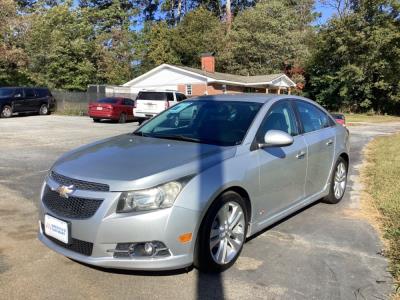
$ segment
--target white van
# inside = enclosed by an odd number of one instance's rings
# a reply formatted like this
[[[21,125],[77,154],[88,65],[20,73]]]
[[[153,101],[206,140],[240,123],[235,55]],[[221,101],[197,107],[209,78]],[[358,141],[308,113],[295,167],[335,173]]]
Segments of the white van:
[[[184,94],[174,91],[140,91],[136,99],[136,107],[134,110],[134,115],[140,124],[145,120],[151,118],[173,105],[187,98]]]

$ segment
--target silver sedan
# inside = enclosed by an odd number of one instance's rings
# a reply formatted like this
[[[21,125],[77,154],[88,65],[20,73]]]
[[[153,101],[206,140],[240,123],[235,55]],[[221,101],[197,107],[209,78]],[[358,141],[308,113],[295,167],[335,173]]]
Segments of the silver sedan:
[[[86,145],[63,155],[52,167],[42,186],[40,208],[39,239],[50,248],[77,261],[108,268],[159,270],[183,268],[193,264],[200,270],[218,272],[227,269],[236,261],[247,238],[311,203],[320,200],[334,204],[341,200],[345,192],[349,162],[349,138],[347,129],[337,123],[325,109],[309,99],[288,95],[239,94],[235,95],[205,96],[182,101],[141,126],[136,131]]]

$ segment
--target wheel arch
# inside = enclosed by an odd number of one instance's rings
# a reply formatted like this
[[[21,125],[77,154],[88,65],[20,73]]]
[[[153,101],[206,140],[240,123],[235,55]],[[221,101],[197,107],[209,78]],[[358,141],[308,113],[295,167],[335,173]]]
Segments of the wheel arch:
[[[339,156],[340,157],[342,157],[347,163],[349,166],[349,156],[346,152],[342,152]]]
[[[224,187],[223,189],[216,193],[214,197],[209,201],[207,206],[205,207],[201,216],[198,228],[198,230],[200,229],[203,223],[205,217],[208,211],[214,202],[223,194],[229,191],[232,191],[237,193],[243,198],[246,205],[247,222],[248,222],[247,226],[248,226],[251,220],[252,214],[252,209],[251,200],[249,194],[246,190],[246,189],[241,186],[237,185],[231,185],[233,186]]]

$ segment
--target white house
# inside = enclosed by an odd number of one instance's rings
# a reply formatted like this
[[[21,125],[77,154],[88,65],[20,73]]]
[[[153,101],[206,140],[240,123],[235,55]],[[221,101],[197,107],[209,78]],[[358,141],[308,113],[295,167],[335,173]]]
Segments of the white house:
[[[106,94],[109,96],[121,94],[136,94],[142,90],[172,90],[184,93],[188,96],[208,95],[227,93],[257,92],[262,93],[286,93],[290,94],[292,88],[297,85],[285,74],[273,74],[253,76],[244,76],[215,72],[215,59],[212,54],[208,53],[202,55],[201,59],[202,65],[202,69],[197,69],[188,67],[163,64],[132,80],[120,86],[110,86],[106,87]]]

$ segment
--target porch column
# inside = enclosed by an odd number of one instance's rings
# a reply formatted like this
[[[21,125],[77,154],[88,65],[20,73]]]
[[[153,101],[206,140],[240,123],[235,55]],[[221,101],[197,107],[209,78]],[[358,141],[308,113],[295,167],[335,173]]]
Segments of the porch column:
[[[278,94],[280,94],[281,90],[280,86],[279,88],[278,86],[277,93]]]
[[[266,88],[266,94],[270,93],[269,92],[269,90],[267,86]]]
[[[288,95],[292,94],[291,93],[291,87],[288,87]]]

